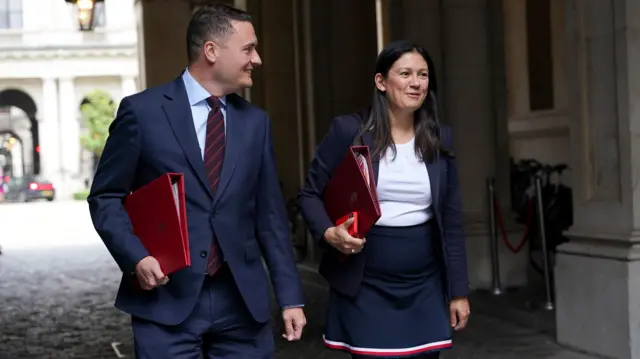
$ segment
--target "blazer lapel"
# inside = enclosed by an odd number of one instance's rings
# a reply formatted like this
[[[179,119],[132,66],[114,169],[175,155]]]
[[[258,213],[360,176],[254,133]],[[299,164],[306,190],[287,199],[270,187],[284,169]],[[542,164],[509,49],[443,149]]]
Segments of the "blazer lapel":
[[[362,141],[363,139],[363,144],[369,148],[370,152],[371,153],[373,145],[373,139],[372,132],[368,131],[363,134]],[[372,167],[373,167],[374,177],[376,185],[377,185],[378,181],[379,167],[379,158],[377,157],[375,158],[371,157]]]
[[[431,189],[431,193],[433,205],[434,210],[439,208],[440,178],[440,173],[441,169],[440,162],[441,164],[439,153],[436,153],[435,158],[430,163],[426,163],[427,172],[428,172]]]
[[[243,122],[242,110],[238,106],[236,99],[234,98],[235,94],[227,95],[226,119],[225,148],[224,160],[220,177],[220,182],[216,190],[213,206],[216,205],[228,185],[236,166],[238,155],[242,151],[243,131],[242,120]]]
[[[203,186],[207,189],[207,193],[211,196],[207,177],[204,169],[204,165],[201,154],[201,150],[198,143],[189,102],[186,91],[181,76],[174,81],[170,90],[165,94],[166,100],[162,106],[172,130],[197,177]]]

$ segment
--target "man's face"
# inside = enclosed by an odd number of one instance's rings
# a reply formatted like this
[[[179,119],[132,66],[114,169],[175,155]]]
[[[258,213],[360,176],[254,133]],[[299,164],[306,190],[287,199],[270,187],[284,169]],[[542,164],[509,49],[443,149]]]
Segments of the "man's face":
[[[216,58],[213,73],[214,80],[219,83],[233,93],[253,85],[252,76],[252,70],[261,64],[261,59],[256,49],[257,45],[257,38],[252,24],[248,22],[233,21],[234,33],[219,42],[216,51]]]

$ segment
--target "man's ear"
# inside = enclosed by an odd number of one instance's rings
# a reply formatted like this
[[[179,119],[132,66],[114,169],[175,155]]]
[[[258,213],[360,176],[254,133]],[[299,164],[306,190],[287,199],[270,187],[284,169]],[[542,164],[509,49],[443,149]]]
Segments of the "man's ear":
[[[220,49],[218,44],[217,44],[213,41],[206,41],[203,46],[203,51],[205,59],[209,62],[214,63],[217,61],[217,56],[218,58],[219,54]]]

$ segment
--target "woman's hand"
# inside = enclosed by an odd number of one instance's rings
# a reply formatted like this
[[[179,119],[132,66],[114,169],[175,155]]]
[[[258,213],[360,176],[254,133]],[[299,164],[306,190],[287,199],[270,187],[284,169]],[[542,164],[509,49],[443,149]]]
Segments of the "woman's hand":
[[[355,254],[360,252],[365,244],[366,240],[353,237],[348,233],[348,228],[354,223],[354,218],[350,218],[341,225],[327,229],[324,234],[324,239],[332,246],[339,251],[346,254]]]
[[[450,303],[450,322],[452,327],[457,331],[464,329],[466,327],[470,313],[470,307],[468,299],[465,297],[460,297],[456,298],[453,298]]]

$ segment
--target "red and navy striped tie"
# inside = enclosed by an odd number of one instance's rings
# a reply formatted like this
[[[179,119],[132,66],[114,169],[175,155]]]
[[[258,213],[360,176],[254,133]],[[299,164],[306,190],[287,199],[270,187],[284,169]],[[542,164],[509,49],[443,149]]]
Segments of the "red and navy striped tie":
[[[206,99],[211,108],[207,120],[204,159],[204,166],[209,181],[211,192],[215,198],[216,191],[219,181],[224,158],[225,146],[225,128],[224,119],[218,98],[212,96]],[[213,275],[221,266],[221,259],[220,250],[214,234],[207,265],[206,274]]]

